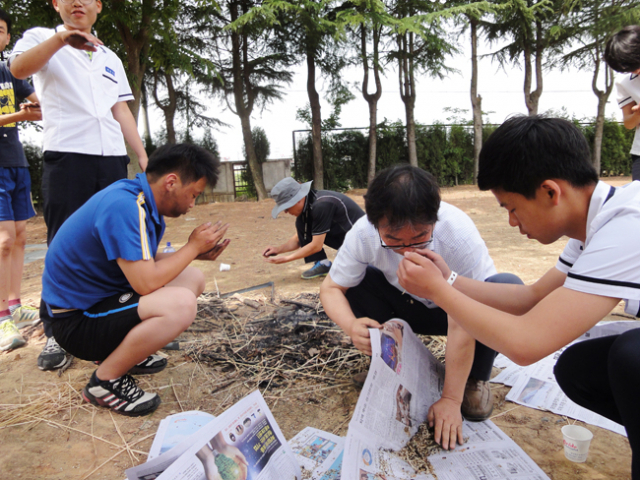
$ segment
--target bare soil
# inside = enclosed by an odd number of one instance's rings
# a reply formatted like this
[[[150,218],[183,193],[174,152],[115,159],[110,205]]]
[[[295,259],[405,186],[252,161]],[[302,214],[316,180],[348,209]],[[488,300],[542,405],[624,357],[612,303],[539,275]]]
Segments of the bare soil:
[[[162,352],[169,357],[169,368],[156,375],[139,377],[142,388],[160,393],[162,404],[154,414],[141,418],[127,418],[82,403],[79,394],[95,367],[91,363],[75,359],[70,368],[60,376],[55,372],[42,372],[36,368],[36,359],[45,342],[41,327],[22,330],[29,341],[26,347],[0,354],[0,478],[39,479],[123,479],[125,469],[144,461],[159,422],[164,416],[184,410],[201,409],[217,415],[255,388],[255,381],[200,360],[193,352],[200,342],[210,343],[216,338],[209,333],[187,332],[182,339],[182,350]],[[294,218],[283,214],[276,220],[271,219],[272,200],[260,202],[199,205],[183,218],[168,219],[165,240],[177,246],[185,244],[192,229],[206,221],[222,220],[231,224],[228,235],[232,242],[218,262],[194,262],[206,272],[208,292],[228,292],[272,281],[275,285],[275,300],[271,300],[271,289],[256,290],[236,299],[254,299],[254,307],[245,305],[231,316],[221,317],[232,328],[240,328],[270,311],[286,306],[282,299],[306,299],[298,295],[317,293],[321,279],[303,281],[299,276],[306,268],[302,261],[281,265],[265,263],[260,254],[266,246],[285,242],[294,232]],[[552,480],[630,478],[631,454],[627,438],[587,424],[594,435],[587,463],[573,464],[563,457],[560,427],[568,420],[550,413],[530,409],[504,401],[508,387],[493,386],[497,401],[492,420],[527,452]],[[554,265],[566,241],[544,246],[524,237],[508,226],[506,215],[490,193],[480,192],[473,185],[443,189],[443,199],[467,212],[475,222],[486,243],[499,271],[516,273],[527,283],[533,282]],[[344,436],[359,393],[348,381],[350,370],[338,373],[327,374],[327,379],[300,380],[288,390],[271,386],[261,390],[285,435],[290,438],[306,426],[312,426]],[[22,294],[25,303],[37,306],[41,287],[42,259],[25,266]],[[45,243],[45,228],[41,217],[28,222],[28,243]],[[616,186],[631,181],[627,176],[604,180]],[[362,191],[354,191],[349,194],[362,206]],[[610,318],[620,320],[624,315],[619,306]],[[230,264],[230,271],[220,272],[220,262]],[[335,251],[328,249],[329,258],[335,257]]]

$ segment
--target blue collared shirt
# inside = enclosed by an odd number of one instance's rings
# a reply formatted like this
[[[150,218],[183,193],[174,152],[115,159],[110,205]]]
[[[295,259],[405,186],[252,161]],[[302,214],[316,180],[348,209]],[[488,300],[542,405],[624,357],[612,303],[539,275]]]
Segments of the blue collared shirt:
[[[94,195],[63,224],[51,244],[45,259],[42,298],[48,305],[63,308],[86,309],[111,296],[132,289],[117,262],[118,258],[130,261],[148,260],[154,257],[163,236],[165,225],[163,217],[159,215],[153,195],[145,174],[138,174],[134,180],[120,180]]]

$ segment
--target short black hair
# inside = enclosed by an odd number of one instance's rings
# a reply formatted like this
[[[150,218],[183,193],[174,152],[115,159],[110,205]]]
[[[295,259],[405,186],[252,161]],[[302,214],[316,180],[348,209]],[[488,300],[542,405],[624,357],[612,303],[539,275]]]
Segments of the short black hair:
[[[391,167],[379,172],[371,183],[365,196],[365,210],[369,221],[377,228],[384,218],[392,230],[396,230],[408,225],[434,225],[438,218],[437,214],[440,206],[440,194],[438,185],[433,175],[422,169],[406,164]]]
[[[6,23],[7,27],[7,33],[11,34],[12,21],[10,16],[5,10],[1,9],[0,10],[0,20],[4,21]]]
[[[478,187],[482,190],[499,189],[507,192],[518,193],[529,199],[534,198],[537,189],[546,179],[561,179],[578,188],[598,183],[598,175],[591,162],[591,153],[587,142],[581,131],[569,121],[557,118],[548,118],[542,115],[511,117],[489,136],[480,153],[479,162]]]
[[[630,25],[623,28],[612,36],[607,42],[604,54],[604,58],[609,67],[618,72],[625,73],[632,72],[640,69],[640,25]]]
[[[207,182],[212,188],[217,184],[220,163],[219,159],[209,151],[201,147],[191,144],[183,143],[185,144],[167,144],[160,147],[154,151],[149,160],[146,172],[152,182],[169,173],[174,173],[178,174],[182,183],[187,184],[198,181],[202,178],[206,178]]]

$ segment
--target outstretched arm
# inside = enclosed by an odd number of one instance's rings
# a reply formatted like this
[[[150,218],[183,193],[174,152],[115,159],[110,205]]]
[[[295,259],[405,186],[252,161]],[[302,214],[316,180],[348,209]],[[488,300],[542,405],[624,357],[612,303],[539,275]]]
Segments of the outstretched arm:
[[[554,290],[562,286],[567,275],[552,267],[545,275],[532,285],[522,285],[491,283],[458,276],[453,284],[454,288],[469,297],[481,303],[511,314],[520,315],[529,311],[541,300]],[[423,275],[423,271],[413,270],[414,275],[410,275],[405,267],[410,264],[403,261],[398,270],[398,277],[401,284],[408,292],[423,298],[430,298],[426,292],[423,283],[429,283],[431,280]],[[421,256],[433,262],[441,273],[441,278],[448,279],[452,272],[440,255],[426,249],[419,252]]]
[[[270,257],[266,256],[265,261],[276,264],[285,263],[304,258],[314,254],[322,250],[326,236],[326,234],[319,235],[314,235],[310,243],[296,250],[291,254],[280,257]],[[263,255],[265,254],[270,250],[266,249]],[[289,244],[291,240],[285,244],[285,245]],[[296,243],[298,241],[296,235]]]
[[[474,300],[447,283],[438,267],[425,257],[414,253],[406,253],[401,265],[407,278],[421,278],[422,292],[450,315],[474,338],[491,348],[505,355],[519,365],[529,365],[554,352],[579,336],[598,322],[617,305],[620,299],[584,293],[562,287],[554,289],[525,314],[518,316],[501,311]],[[404,286],[402,278],[399,283]]]
[[[15,57],[11,62],[10,70],[14,77],[21,79],[25,79],[41,70],[60,49],[68,45],[77,49],[89,51],[97,51],[95,45],[103,45],[103,42],[96,37],[88,33],[77,30],[68,30],[64,29],[56,33],[48,39]]]

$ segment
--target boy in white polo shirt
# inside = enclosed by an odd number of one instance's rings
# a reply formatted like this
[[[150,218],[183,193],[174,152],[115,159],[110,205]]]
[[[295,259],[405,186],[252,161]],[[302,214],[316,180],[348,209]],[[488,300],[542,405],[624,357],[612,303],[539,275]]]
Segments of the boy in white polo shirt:
[[[640,234],[640,181],[615,188],[601,181],[592,165],[589,145],[578,128],[566,120],[536,116],[510,118],[487,139],[480,154],[477,182],[480,190],[490,190],[507,213],[510,226],[519,227],[520,233],[543,244],[550,244],[565,236],[569,239],[555,266],[532,285],[504,285],[479,282],[461,275],[448,285],[452,269],[434,252],[406,253],[398,271],[400,285],[409,292],[431,298],[476,340],[502,353],[520,365],[529,365],[564,347],[595,325],[624,299],[627,314],[640,316],[640,258],[637,247]],[[558,384],[573,402],[625,426],[632,452],[632,479],[640,480],[640,327],[621,334],[582,341],[566,348],[557,361],[554,371]]]
[[[630,25],[620,30],[609,39],[606,46],[604,57],[608,65],[614,70],[621,73],[616,80],[617,98],[618,104],[623,113],[623,123],[626,128],[635,130],[634,140],[631,148],[632,166],[632,180],[640,180],[640,43],[640,25]]]
[[[134,98],[127,80],[122,63],[115,54],[90,32],[102,8],[101,0],[52,0],[54,9],[60,14],[63,24],[53,29],[39,27],[28,30],[17,43],[9,60],[11,71],[16,78],[23,79],[33,75],[36,91],[42,107],[44,130],[44,162],[42,184],[45,223],[47,227],[47,243],[49,244],[64,221],[94,194],[114,182],[127,177],[128,158],[124,140],[128,142],[137,155],[142,169],[146,169],[147,157],[132,114],[126,103]],[[64,363],[64,353],[52,337],[45,312],[41,312],[48,341],[38,360],[38,367],[44,370],[57,368]]]

